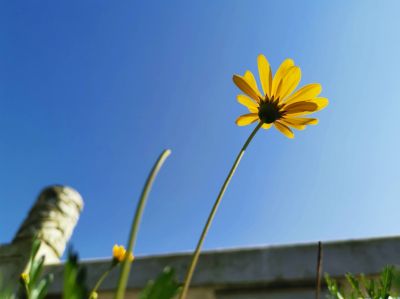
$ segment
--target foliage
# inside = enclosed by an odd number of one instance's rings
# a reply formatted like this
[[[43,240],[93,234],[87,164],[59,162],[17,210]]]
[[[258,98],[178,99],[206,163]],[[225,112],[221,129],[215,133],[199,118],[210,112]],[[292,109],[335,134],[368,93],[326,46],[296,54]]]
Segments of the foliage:
[[[36,258],[40,247],[40,239],[35,239],[33,243],[32,249],[29,262],[28,271],[21,274],[20,281],[22,287],[17,294],[17,298],[26,299],[44,299],[47,294],[48,288],[53,280],[53,274],[48,274],[42,278],[42,274],[44,262],[44,257]],[[69,252],[68,259],[64,267],[64,276],[63,299],[80,299],[87,298],[87,290],[85,284],[86,273],[84,268],[80,267],[78,263],[78,255],[71,250]]]
[[[325,277],[329,292],[329,298],[334,299],[354,299],[358,298],[379,299],[398,298],[400,294],[399,292],[400,288],[400,271],[393,266],[386,266],[381,272],[377,278],[368,278],[362,274],[357,277],[350,273],[346,273],[346,280],[347,284],[340,286],[337,281],[333,279],[326,273]]]
[[[79,299],[88,298],[88,291],[86,285],[86,269],[80,266],[78,262],[78,255],[70,249],[69,251],[67,264],[65,264],[64,273],[64,282],[63,295],[63,299]]]
[[[4,284],[4,280],[3,280],[0,272],[0,298],[3,299],[16,299],[16,297],[14,293],[12,291],[8,285]]]
[[[42,274],[44,262],[44,255],[37,259],[37,255],[41,244],[39,239],[35,239],[33,242],[32,249],[29,261],[28,270],[27,272],[21,274],[20,281],[23,289],[20,292],[22,298],[35,299],[42,299],[46,296],[47,292],[49,286],[53,280],[53,274],[48,274],[41,278]]]
[[[49,285],[53,282],[53,274],[48,274],[42,277],[44,258],[36,258],[40,245],[40,241],[36,240],[33,245],[30,257],[28,271],[21,274],[20,280],[21,288],[16,294],[5,286],[1,284],[2,280],[0,278],[0,299],[43,299],[46,297]],[[64,266],[64,279],[62,299],[78,299],[97,298],[97,292],[89,294],[86,282],[86,269],[79,264],[78,254],[70,249],[68,255],[68,259]],[[180,286],[176,278],[175,272],[171,267],[166,267],[160,275],[153,281],[149,281],[147,285],[139,295],[139,299],[171,299],[180,291]]]
[[[174,297],[180,290],[180,286],[176,279],[174,270],[170,267],[166,267],[163,271],[157,278],[155,281],[150,281],[145,288],[139,295],[139,299],[170,299]]]

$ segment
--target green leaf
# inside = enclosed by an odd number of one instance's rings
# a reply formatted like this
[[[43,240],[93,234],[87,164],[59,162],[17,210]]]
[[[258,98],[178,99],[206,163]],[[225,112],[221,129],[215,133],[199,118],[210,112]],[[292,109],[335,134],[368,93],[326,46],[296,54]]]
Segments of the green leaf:
[[[45,257],[43,256],[38,259],[37,256],[41,245],[41,241],[37,238],[35,238],[32,243],[32,247],[29,260],[28,268],[28,272],[29,282],[27,283],[20,279],[20,281],[22,288],[19,289],[19,293],[18,298],[20,297],[25,298],[29,293],[28,297],[31,299],[39,299],[44,298],[47,293],[48,286],[52,281],[52,276],[48,276],[42,280],[41,278]]]
[[[399,269],[394,268],[393,273],[392,283],[391,292],[391,296],[395,298],[397,298],[399,297],[400,283],[400,273]]]
[[[54,278],[53,274],[48,274],[47,276],[40,280],[40,281],[35,287],[32,292],[31,294],[31,298],[34,299],[44,299],[47,294],[48,289],[49,285],[53,282]]]
[[[160,275],[159,275],[155,281],[150,281],[145,288],[139,295],[139,299],[170,299],[174,297],[178,293],[180,286],[176,279],[174,270],[170,267],[166,267]]]
[[[65,263],[64,275],[63,299],[86,299],[88,296],[88,292],[86,286],[86,272],[85,268],[79,266],[78,261],[78,255],[71,250],[69,251],[68,260],[66,264]]]
[[[325,277],[331,298],[340,299],[358,299],[362,298],[375,299],[399,298],[398,293],[400,286],[400,272],[392,266],[386,266],[381,272],[379,278],[367,278],[362,273],[359,278],[355,277],[353,274],[347,273],[346,276],[347,281],[350,286],[345,288],[347,290],[345,293],[339,290],[337,286],[337,283],[326,274]]]
[[[330,293],[330,296],[328,295],[329,298],[339,299],[343,299],[346,297],[342,294],[344,294],[340,288],[339,288],[337,283],[334,279],[330,278],[329,274],[325,273],[325,280],[327,284],[329,293]]]
[[[360,282],[362,283],[363,287],[366,291],[369,298],[374,299],[378,299],[379,297],[379,295],[377,294],[375,282],[374,280],[368,280],[363,273],[360,277]]]
[[[355,277],[355,276],[350,273],[348,273],[345,275],[347,280],[351,286],[353,291],[353,297],[358,298],[356,297],[363,298],[365,297],[362,292],[360,288],[359,282]]]
[[[381,288],[380,297],[386,299],[390,296],[390,291],[393,277],[394,267],[392,266],[389,266],[385,267],[381,274],[380,279]]]
[[[36,256],[40,248],[41,244],[41,243],[40,239],[35,237],[32,244],[32,248],[30,258],[30,263],[31,265]]]
[[[43,267],[44,263],[45,257],[43,256],[38,259],[35,259],[35,255],[34,258],[31,264],[29,274],[30,281],[29,282],[29,288],[32,289],[38,282],[39,284],[38,280],[42,272]]]

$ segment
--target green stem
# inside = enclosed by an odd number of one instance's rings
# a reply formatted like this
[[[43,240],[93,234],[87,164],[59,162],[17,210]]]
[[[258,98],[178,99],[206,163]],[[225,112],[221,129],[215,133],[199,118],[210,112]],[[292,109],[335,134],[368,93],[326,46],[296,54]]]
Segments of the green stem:
[[[131,265],[129,258],[129,253],[132,252],[136,242],[137,234],[142,216],[147,200],[148,195],[151,189],[153,183],[158,173],[166,159],[172,152],[169,150],[164,150],[159,157],[157,161],[153,167],[149,175],[145,184],[138,204],[136,210],[130,233],[127,250],[127,254],[124,261],[122,263],[122,267],[119,278],[117,288],[114,299],[124,299],[125,293]]]
[[[24,283],[24,289],[26,294],[26,298],[29,299],[31,298],[30,292],[28,284]]]
[[[192,257],[191,263],[185,277],[184,285],[180,294],[179,299],[184,299],[186,298],[190,283],[195,269],[197,264],[202,246],[209,229],[217,211],[219,205],[230,181],[237,168],[240,161],[245,151],[253,138],[257,132],[261,127],[263,123],[261,121],[250,135],[244,144],[239,153],[223,184],[216,200],[209,215],[206,223],[203,230]]]
[[[115,264],[112,262],[111,266],[103,273],[97,282],[95,286],[91,292],[89,296],[89,299],[93,298],[92,296],[98,289],[104,280],[108,275],[111,271],[117,264]]]

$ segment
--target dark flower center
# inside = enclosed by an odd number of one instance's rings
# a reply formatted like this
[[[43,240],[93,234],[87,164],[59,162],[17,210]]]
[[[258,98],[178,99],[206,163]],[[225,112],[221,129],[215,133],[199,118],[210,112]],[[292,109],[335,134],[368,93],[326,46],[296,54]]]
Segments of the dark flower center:
[[[278,101],[265,100],[267,101],[262,101],[260,105],[258,115],[261,121],[268,124],[272,123],[282,117],[282,113],[281,113],[278,105]]]

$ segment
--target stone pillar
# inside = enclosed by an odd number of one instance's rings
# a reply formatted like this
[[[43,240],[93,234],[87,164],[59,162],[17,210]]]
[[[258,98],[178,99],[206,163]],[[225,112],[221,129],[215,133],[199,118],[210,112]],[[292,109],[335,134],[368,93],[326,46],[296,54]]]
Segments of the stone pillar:
[[[59,262],[68,241],[79,218],[80,213],[83,207],[83,201],[79,193],[71,188],[63,186],[52,186],[43,190],[22,224],[11,244],[8,244],[0,247],[0,279],[4,282],[9,283],[18,281],[19,275],[27,267],[34,237],[41,241],[41,245],[37,257],[45,256],[45,264]]]

